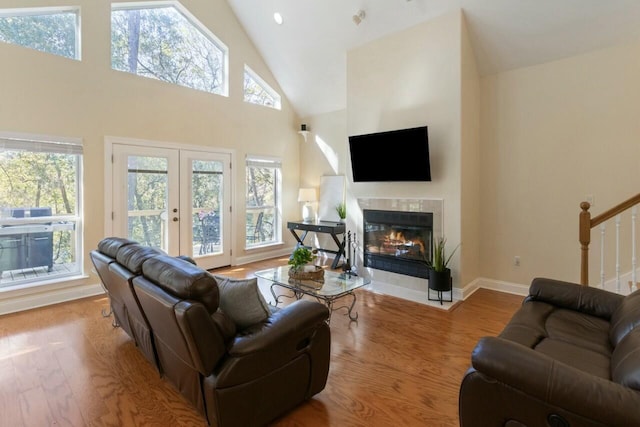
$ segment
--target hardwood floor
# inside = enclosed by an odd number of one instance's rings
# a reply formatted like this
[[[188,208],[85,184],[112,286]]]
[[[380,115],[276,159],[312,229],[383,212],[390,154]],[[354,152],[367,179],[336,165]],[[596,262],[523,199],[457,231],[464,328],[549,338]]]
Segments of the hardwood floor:
[[[358,322],[350,322],[342,310],[334,313],[331,323],[332,350],[330,371],[326,389],[273,424],[278,426],[458,426],[458,391],[461,380],[470,363],[470,354],[479,337],[498,334],[521,303],[522,297],[485,290],[480,290],[448,312],[392,297],[359,290],[357,294]],[[106,297],[95,297],[0,317],[0,426],[206,426],[206,422],[150,365],[123,330],[111,327],[111,318],[103,318],[100,312],[109,305]],[[284,258],[215,272],[240,277],[250,276],[256,270],[287,263]]]

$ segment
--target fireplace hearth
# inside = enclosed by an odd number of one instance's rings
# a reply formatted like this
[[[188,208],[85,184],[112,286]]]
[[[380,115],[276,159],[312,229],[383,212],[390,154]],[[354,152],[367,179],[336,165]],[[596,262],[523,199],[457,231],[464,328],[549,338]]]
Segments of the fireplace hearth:
[[[364,266],[380,270],[422,278],[428,278],[428,270],[424,260],[431,259],[433,244],[433,214],[429,212],[413,212],[378,210],[372,210],[364,209],[363,213],[364,227]]]

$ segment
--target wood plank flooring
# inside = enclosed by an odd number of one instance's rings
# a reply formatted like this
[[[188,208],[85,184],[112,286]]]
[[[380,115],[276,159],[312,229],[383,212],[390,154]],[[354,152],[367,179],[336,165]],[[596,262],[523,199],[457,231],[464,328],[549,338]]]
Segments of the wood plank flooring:
[[[335,312],[331,320],[332,340],[331,364],[327,387],[315,397],[274,422],[274,426],[458,426],[458,393],[460,382],[470,363],[470,354],[479,337],[498,334],[522,302],[522,297],[485,290],[480,290],[448,312],[392,297],[359,290],[357,296],[358,322],[350,322],[342,310]],[[206,422],[169,383],[161,379],[122,329],[111,327],[111,318],[103,318],[100,312],[109,305],[107,297],[94,297],[0,317],[0,426],[206,426]],[[222,269],[215,272],[246,278],[257,270],[285,264],[287,259],[277,259],[235,268]]]

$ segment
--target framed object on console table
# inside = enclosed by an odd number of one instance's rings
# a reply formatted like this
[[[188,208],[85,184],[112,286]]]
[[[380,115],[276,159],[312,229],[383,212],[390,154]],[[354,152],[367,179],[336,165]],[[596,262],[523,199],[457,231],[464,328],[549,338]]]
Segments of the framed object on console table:
[[[336,206],[345,202],[345,175],[334,175],[332,176],[321,176],[320,187],[320,195],[318,209],[318,219],[321,221],[340,221],[340,218],[336,210]]]

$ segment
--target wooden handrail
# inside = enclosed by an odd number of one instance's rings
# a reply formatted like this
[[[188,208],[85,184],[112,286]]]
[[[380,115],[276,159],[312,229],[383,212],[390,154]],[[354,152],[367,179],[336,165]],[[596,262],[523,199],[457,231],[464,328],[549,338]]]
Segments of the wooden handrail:
[[[623,202],[595,217],[592,219],[589,210],[591,205],[587,202],[582,202],[580,205],[581,211],[579,217],[579,239],[581,246],[581,274],[580,283],[588,287],[588,258],[591,230],[594,227],[612,218],[630,208],[640,203],[640,193]]]

